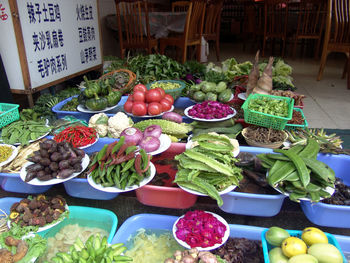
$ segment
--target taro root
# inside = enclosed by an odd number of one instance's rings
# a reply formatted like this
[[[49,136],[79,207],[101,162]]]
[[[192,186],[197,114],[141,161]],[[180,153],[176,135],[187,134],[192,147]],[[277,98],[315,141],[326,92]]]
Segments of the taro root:
[[[40,179],[42,181],[48,181],[52,179],[53,179],[51,175],[52,174],[47,174]]]
[[[49,154],[47,150],[43,149],[38,150],[40,151],[40,156],[43,158],[49,158]]]
[[[52,172],[51,175],[52,178],[57,178],[57,174],[59,173],[56,172]]]
[[[44,166],[49,166],[51,162],[49,158],[43,158],[40,160],[40,164]]]
[[[70,165],[73,166],[78,163],[81,163],[81,158],[77,157],[75,158],[71,158],[69,161]]]
[[[45,176],[46,172],[44,170],[40,170],[42,171],[37,172],[36,177],[40,178],[44,176]]]
[[[73,168],[75,172],[80,172],[82,170],[82,166],[81,163],[78,163],[74,164]]]
[[[74,172],[74,170],[72,169],[64,169],[60,171],[59,171],[57,175],[57,178],[61,179],[65,179],[71,176]]]
[[[59,168],[59,166],[57,162],[51,162],[49,166],[52,172],[53,171],[57,171]]]
[[[26,159],[28,160],[28,161],[36,163],[39,163],[41,159],[41,156],[39,155],[36,155],[32,156]]]
[[[51,154],[50,159],[54,162],[58,162],[63,159],[62,156],[62,154],[58,152],[55,152]]]
[[[26,167],[26,171],[29,172],[37,172],[43,169],[43,166],[37,163],[38,164],[32,164]]]
[[[59,162],[59,169],[61,170],[69,168],[71,165],[70,166],[70,161],[68,160],[63,160]]]

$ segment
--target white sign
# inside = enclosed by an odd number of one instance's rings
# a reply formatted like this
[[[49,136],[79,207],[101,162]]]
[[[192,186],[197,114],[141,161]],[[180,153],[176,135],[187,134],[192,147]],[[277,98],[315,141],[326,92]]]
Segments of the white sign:
[[[102,64],[102,59],[100,44],[100,36],[98,20],[97,0],[31,0],[29,1],[17,0],[19,15],[23,36],[31,83],[31,87],[35,88],[73,74],[93,67]]]

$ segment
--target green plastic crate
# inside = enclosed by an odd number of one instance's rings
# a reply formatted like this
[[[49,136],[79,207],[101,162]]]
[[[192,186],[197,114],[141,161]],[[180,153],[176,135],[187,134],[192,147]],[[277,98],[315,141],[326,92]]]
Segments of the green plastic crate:
[[[245,122],[259,126],[276,129],[276,130],[280,130],[284,129],[288,121],[292,119],[293,108],[294,104],[294,99],[286,97],[269,95],[257,94],[250,94],[247,99],[242,106],[242,108],[244,111],[244,118]],[[252,99],[260,98],[258,97],[266,97],[272,100],[285,100],[288,105],[288,117],[281,117],[252,110],[249,109],[248,106]]]
[[[182,92],[185,87],[186,86],[184,82],[179,80],[157,80],[159,81],[154,81],[146,85],[146,86],[148,90],[151,89],[152,84],[157,83],[168,83],[168,82],[172,83],[176,83],[180,84],[180,87],[176,89],[165,89],[165,93],[168,94],[170,94],[174,99],[175,100],[180,97]]]
[[[11,123],[19,119],[19,109],[18,111],[19,106],[18,104],[14,104],[0,103],[0,128],[2,128]]]
[[[287,123],[285,127],[286,130],[295,130],[299,128],[300,129],[304,129],[308,127],[308,123],[306,119],[302,110],[303,109],[298,108],[294,108],[293,111],[299,111],[301,114],[304,120],[304,124],[291,124]]]

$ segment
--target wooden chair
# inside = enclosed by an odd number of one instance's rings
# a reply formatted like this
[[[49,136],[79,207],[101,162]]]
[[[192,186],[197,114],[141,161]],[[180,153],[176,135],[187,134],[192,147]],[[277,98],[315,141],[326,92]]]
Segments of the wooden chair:
[[[157,39],[151,37],[150,32],[147,2],[140,1],[126,0],[115,0],[116,8],[116,14],[118,26],[118,30],[120,46],[120,53],[122,60],[125,56],[126,49],[143,49],[147,50],[148,55],[152,53],[152,48],[157,49],[158,43]]]
[[[181,49],[182,53],[181,58],[181,62],[184,63],[187,58],[187,47],[192,46],[196,46],[197,50],[197,60],[200,61],[201,47],[201,40],[203,32],[204,17],[206,6],[206,2],[202,1],[193,1],[188,3],[188,8],[185,25],[184,33],[177,37],[173,37],[163,38],[160,39],[160,53],[163,55],[167,46],[175,46],[180,49]]]
[[[350,5],[349,0],[328,0],[327,6],[326,27],[322,54],[319,71],[317,78],[317,80],[321,80],[324,70],[328,54],[332,52],[339,52],[344,53],[348,56],[350,52],[350,18],[349,13]],[[347,57],[347,72],[349,73],[349,60]],[[350,89],[350,83],[349,74],[348,75],[348,83],[347,88]]]
[[[326,0],[302,0],[299,5],[298,23],[296,31],[294,38],[293,51],[293,57],[295,57],[296,52],[297,48],[298,40],[303,40],[307,39],[311,40],[315,40],[317,41],[314,55],[316,59],[319,53],[322,36],[324,29],[326,13],[326,7],[327,5]],[[303,44],[301,50],[303,52]]]
[[[172,2],[172,12],[187,12],[189,7],[188,3],[190,2],[188,1],[174,1],[176,2]]]
[[[211,0],[213,1],[209,2],[206,8],[205,19],[204,27],[203,32],[203,36],[209,43],[209,41],[213,41],[215,42],[215,46],[217,61],[220,61],[220,29],[221,15],[223,4],[223,0],[216,0],[218,1]]]
[[[284,56],[287,37],[288,12],[288,0],[266,0],[264,4],[264,30],[263,43],[262,56],[266,55],[265,54],[266,43],[268,39],[272,39],[272,50],[274,46],[274,39],[281,39],[282,43],[282,57]]]

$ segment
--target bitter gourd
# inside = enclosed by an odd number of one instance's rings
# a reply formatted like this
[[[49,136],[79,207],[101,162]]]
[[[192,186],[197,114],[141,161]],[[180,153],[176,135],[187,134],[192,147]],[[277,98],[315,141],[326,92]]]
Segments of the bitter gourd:
[[[188,133],[192,130],[192,126],[189,126],[191,125],[185,123],[181,123],[181,124],[166,120],[160,119],[149,119],[147,120],[141,121],[134,124],[133,127],[140,129],[142,131],[144,131],[148,126],[153,125],[158,125],[162,128],[162,132],[166,134],[172,135],[178,137],[176,136],[181,136]]]

